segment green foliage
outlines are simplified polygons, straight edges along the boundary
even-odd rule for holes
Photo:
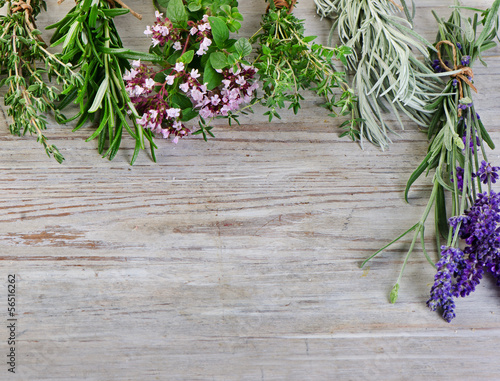
[[[33,12],[30,18],[23,12],[11,12],[13,5],[9,7],[7,16],[0,16],[0,74],[4,77],[0,81],[0,87],[8,87],[4,99],[5,105],[9,107],[7,112],[12,118],[12,122],[9,127],[11,133],[19,136],[28,133],[37,136],[37,141],[43,145],[48,156],[53,157],[60,163],[65,159],[54,145],[49,145],[42,131],[47,129],[46,112],[53,111],[57,120],[63,118],[54,106],[59,97],[59,90],[50,84],[52,79],[66,92],[81,85],[81,77],[75,73],[71,67],[62,62],[54,55],[47,51],[46,46],[40,36],[40,31],[34,28],[34,20],[41,10],[45,8],[45,1],[31,1]]]
[[[428,126],[432,116],[432,111],[425,108],[441,91],[441,85],[431,69],[420,62],[413,52],[419,51],[424,57],[428,57],[428,48],[430,44],[413,30],[404,19],[394,16],[395,6],[388,0],[315,0],[319,13],[323,16],[335,19],[334,27],[338,33],[341,44],[352,48],[352,54],[347,57],[346,67],[355,73],[352,84],[358,99],[359,114],[362,119],[359,126],[361,136],[384,149],[390,142],[391,123],[386,122],[387,114],[392,112],[403,130],[404,126],[400,116],[404,115],[422,127]],[[407,16],[411,15],[404,1],[403,7]]]
[[[135,161],[140,150],[144,148],[144,141],[149,140],[154,160],[154,148],[153,137],[150,131],[145,131],[136,122],[137,114],[126,91],[122,76],[125,70],[130,67],[128,60],[156,60],[156,56],[150,54],[135,52],[124,48],[113,21],[113,17],[129,12],[123,9],[111,9],[107,0],[98,0],[94,1],[81,1],[59,22],[49,27],[56,29],[51,41],[54,46],[63,43],[63,49],[60,55],[61,60],[78,68],[83,78],[83,85],[68,88],[59,106],[61,110],[73,102],[80,104],[80,111],[70,119],[63,122],[78,119],[75,130],[79,129],[88,121],[93,122],[97,127],[95,131],[86,141],[98,138],[98,152],[111,160],[116,156],[120,146],[124,129],[136,140],[135,149],[131,159],[131,165]],[[131,110],[131,114],[127,115],[127,110]]]
[[[269,109],[266,113],[270,121],[275,117],[280,118],[278,110],[287,107],[297,114],[300,108],[300,104],[303,99],[302,91],[308,89],[325,98],[326,102],[323,106],[332,112],[331,116],[350,115],[350,119],[342,124],[341,128],[346,130],[341,136],[347,135],[354,139],[358,138],[356,126],[359,120],[356,116],[356,98],[346,82],[345,73],[336,71],[332,60],[336,58],[344,62],[351,51],[348,47],[333,48],[325,47],[319,44],[311,44],[316,37],[312,36],[304,36],[304,28],[303,21],[296,18],[293,14],[289,14],[284,10],[277,10],[273,7],[262,17],[261,28],[253,37],[250,42],[258,42],[257,57],[253,65],[257,68],[262,86],[263,95],[257,100]],[[338,89],[342,94],[337,98]]]

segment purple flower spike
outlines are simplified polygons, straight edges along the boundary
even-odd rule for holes
[[[491,183],[496,183],[497,179],[499,178],[499,174],[497,173],[500,169],[500,167],[495,167],[483,160],[481,164],[481,166],[478,172],[478,174],[481,180],[484,184],[487,184],[490,179]]]
[[[427,306],[434,311],[440,306],[443,310],[443,318],[449,323],[455,316],[454,310],[455,306],[453,298],[453,289],[452,278],[458,268],[458,263],[463,260],[463,252],[459,249],[450,247],[442,246],[441,258],[436,265],[437,271],[434,284],[431,289],[430,294],[430,298],[427,302]]]

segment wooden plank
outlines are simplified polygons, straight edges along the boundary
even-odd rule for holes
[[[217,125],[215,138],[206,143],[196,136],[174,144],[159,140],[158,163],[153,164],[147,154],[141,154],[133,167],[127,165],[134,147],[130,138],[112,163],[99,157],[94,142],[85,143],[93,128],[86,127],[77,132],[52,124],[47,134],[67,159],[62,166],[47,157],[32,137],[11,137],[1,112],[0,213],[0,286],[5,299],[8,273],[17,275],[18,341],[16,345],[18,374],[10,376],[5,361],[0,367],[1,379],[40,380],[343,380],[495,379],[500,372],[495,349],[500,333],[498,290],[487,277],[472,297],[457,302],[457,318],[449,325],[425,306],[434,272],[417,249],[411,259],[402,283],[399,302],[391,306],[386,298],[399,272],[408,238],[391,248],[361,271],[358,267],[364,258],[415,223],[424,209],[430,181],[419,180],[411,192],[409,206],[402,201],[406,179],[425,154],[428,145],[424,135],[410,122],[387,152],[368,145],[364,149],[338,136],[337,122],[329,117],[315,96],[308,93],[298,116],[285,112],[282,120],[269,124],[260,112],[242,119],[242,126]],[[499,121],[496,117],[500,49],[487,53],[489,68],[478,67],[475,72],[478,111],[497,143],[500,139]],[[144,15],[143,23],[125,15],[118,26],[127,46],[146,51],[148,42],[141,32],[154,18],[151,2],[137,0],[128,4]],[[326,43],[330,22],[316,16],[312,0],[300,1],[296,14],[306,19],[307,31]],[[266,3],[253,0],[242,2],[240,9],[248,21],[240,35],[250,36],[256,28]],[[432,41],[435,31],[431,10],[435,2],[421,1],[418,8],[417,29]],[[49,11],[38,18],[40,28],[56,21],[72,6],[69,0],[60,7],[49,2]],[[0,356],[8,355],[7,305],[2,299],[0,318],[3,322]],[[448,2],[439,2],[438,13],[446,15]],[[469,1],[465,4],[486,7],[490,1]],[[436,252],[431,234],[426,244]],[[489,155],[494,161],[499,159],[498,149]]]

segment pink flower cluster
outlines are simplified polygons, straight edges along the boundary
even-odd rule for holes
[[[255,67],[243,65],[243,68],[238,68],[235,72],[232,67],[221,72],[224,78],[222,81],[223,87],[207,91],[206,84],[201,85],[196,81],[187,81],[179,87],[191,98],[196,108],[199,109],[199,113],[202,118],[209,118],[219,116],[227,116],[229,112],[238,110],[241,104],[250,102],[253,96],[254,90],[258,88],[258,83],[253,81],[256,71]]]
[[[126,89],[130,98],[141,118],[137,119],[138,124],[165,138],[171,137],[173,142],[177,143],[180,138],[188,135],[192,132],[182,123],[182,109],[172,106],[172,98],[176,93],[185,94],[191,101],[193,111],[197,111],[202,118],[211,118],[219,116],[227,116],[230,112],[238,110],[241,104],[250,102],[258,85],[255,81],[256,70],[253,66],[238,65],[236,69],[231,68],[217,71],[223,76],[222,84],[214,89],[208,91],[207,84],[201,81],[202,74],[196,69],[191,69],[181,62],[162,70],[164,81],[158,84],[154,78],[159,74],[151,68],[137,61],[133,61],[131,70],[125,72],[123,77],[126,83]],[[174,28],[172,23],[166,18],[162,21],[162,13],[156,12],[157,22],[151,27],[147,27],[145,34],[151,35],[153,45],[178,50],[194,49],[196,55],[201,56],[207,52],[212,44],[212,36],[207,14],[199,22],[188,21],[188,29]]]
[[[212,43],[211,25],[208,21],[208,15],[204,15],[202,19],[197,22],[188,21],[189,33],[183,42],[183,31],[173,27],[172,22],[167,18],[162,20],[163,14],[156,11],[156,21],[152,27],[148,26],[144,33],[145,35],[151,36],[153,48],[158,45],[162,47],[171,42],[172,46],[175,50],[182,50],[191,37],[195,42],[200,44],[196,54],[200,56],[205,54]]]
[[[137,119],[137,123],[146,129],[152,130],[155,134],[160,135],[164,138],[173,137],[172,142],[177,143],[180,138],[187,135],[191,132],[180,120],[181,114],[181,109],[169,106],[167,102],[168,93],[164,85],[155,82],[152,78],[155,74],[152,69],[143,64],[138,61],[133,61],[131,70],[125,72],[123,77],[126,82],[126,88],[131,100],[139,114],[143,114],[141,118]],[[155,86],[162,86],[157,93],[152,94]]]

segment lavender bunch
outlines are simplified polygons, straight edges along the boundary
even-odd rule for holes
[[[427,131],[430,143],[427,155],[410,177],[405,192],[406,201],[411,185],[424,173],[434,170],[432,191],[426,208],[420,220],[408,230],[366,260],[362,265],[407,234],[413,231],[413,240],[407,253],[399,276],[390,296],[391,303],[396,302],[403,272],[417,239],[420,238],[424,255],[434,267],[424,245],[424,225],[430,213],[434,207],[437,246],[441,248],[441,257],[436,265],[437,272],[428,305],[432,310],[441,309],[445,320],[449,322],[454,318],[454,298],[467,296],[474,290],[485,272],[491,273],[498,281],[500,273],[500,258],[498,252],[500,245],[500,196],[491,189],[491,184],[497,181],[499,168],[489,164],[485,144],[493,149],[494,145],[474,106],[472,93],[477,90],[474,85],[472,67],[476,60],[483,62],[481,53],[497,45],[494,41],[498,31],[498,12],[500,0],[495,0],[491,8],[485,11],[475,10],[473,18],[465,18],[457,1],[449,20],[443,21],[435,15],[439,28],[434,56],[433,67],[439,76],[450,76],[445,88],[437,100],[425,107],[434,113]],[[481,32],[476,31],[479,25],[484,25]],[[482,189],[487,185],[487,190]]]

